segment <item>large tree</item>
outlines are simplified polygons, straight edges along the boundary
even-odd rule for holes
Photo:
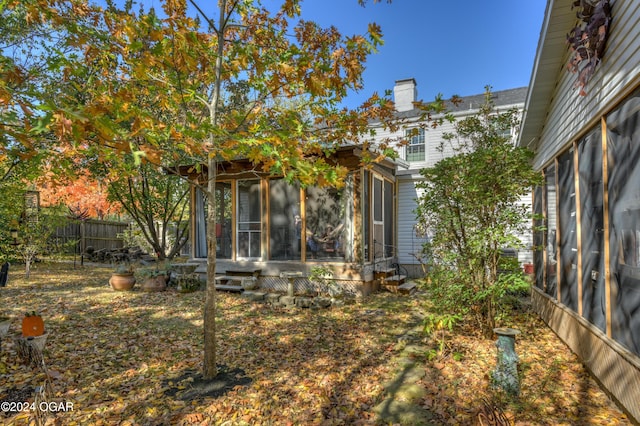
[[[373,121],[391,122],[395,112],[389,97],[374,94],[358,108],[350,109],[340,106],[350,90],[362,90],[362,76],[368,55],[381,43],[381,29],[371,23],[363,35],[344,36],[334,27],[325,28],[301,18],[302,0],[284,0],[278,5],[263,6],[260,0],[223,0],[204,2],[193,0],[164,0],[161,11],[142,7],[135,11],[130,0],[120,7],[108,0],[105,8],[89,7],[81,0],[9,0],[11,6],[23,8],[29,19],[59,25],[65,36],[64,53],[46,63],[54,79],[27,116],[37,122],[36,131],[26,132],[30,138],[45,130],[55,136],[54,154],[80,170],[101,163],[114,176],[121,176],[131,165],[151,164],[175,172],[180,165],[192,165],[191,170],[206,177],[200,184],[208,199],[208,263],[204,334],[204,377],[211,378],[217,374],[216,364],[214,275],[216,266],[214,224],[216,209],[214,193],[218,161],[242,157],[248,159],[260,170],[305,184],[340,186],[347,171],[327,160],[333,151],[344,142],[361,144],[365,163],[395,154],[389,147],[379,143],[375,150],[369,150],[375,136],[368,125]],[[433,107],[425,105],[425,116]],[[23,145],[33,142],[27,137]]]
[[[70,176],[61,176],[55,171],[43,171],[36,181],[36,187],[40,193],[41,202],[45,206],[53,206],[60,205],[68,208],[68,216],[80,219],[96,218],[102,220],[113,219],[121,214],[123,210],[121,204],[108,200],[108,183],[101,181],[90,175],[88,171],[79,171]]]
[[[163,169],[146,162],[133,167],[135,172],[124,173],[124,176],[111,182],[108,190],[111,198],[119,203],[136,224],[141,233],[144,240],[152,249],[159,260],[172,259],[178,255],[187,242],[188,230],[189,198],[190,188],[187,182],[173,174],[169,174]]]
[[[169,169],[193,163],[193,171],[206,170],[205,190],[209,205],[208,230],[214,232],[216,167],[219,160],[241,157],[249,158],[261,170],[307,184],[314,183],[339,185],[347,170],[331,165],[327,158],[344,141],[356,142],[367,148],[371,136],[367,125],[372,120],[385,120],[393,115],[393,107],[389,99],[374,95],[358,109],[340,107],[349,90],[361,90],[365,60],[381,41],[381,30],[374,24],[369,25],[365,35],[342,36],[335,27],[324,28],[301,18],[301,1],[291,0],[267,8],[257,0],[222,0],[200,5],[194,1],[168,0],[162,3],[162,11],[141,8],[135,12],[130,1],[120,10],[108,0],[106,10],[94,10],[74,1],[72,15],[54,0],[28,0],[19,4],[31,18],[63,24],[69,36],[65,45],[69,52],[48,64],[58,77],[56,95],[39,98],[39,123],[56,136],[56,148],[59,155],[84,158],[87,167],[96,162],[107,164],[114,174],[122,173],[124,161],[142,164],[147,162]],[[205,307],[205,344],[204,377],[211,378],[217,374],[215,352],[215,236],[208,235],[208,279]],[[364,161],[374,161],[380,154],[373,154]]]
[[[512,132],[519,124],[519,110],[497,111],[491,99],[491,90],[487,87],[485,102],[478,113],[456,122],[452,133],[445,134],[441,147],[453,150],[454,155],[440,161],[432,167],[420,170],[425,182],[418,184],[424,191],[418,200],[417,216],[419,225],[430,238],[424,248],[430,269],[430,286],[435,305],[443,316],[435,319],[444,324],[465,315],[470,315],[476,319],[480,328],[487,337],[492,335],[495,322],[497,304],[517,276],[501,273],[502,249],[523,247],[519,237],[528,226],[528,212],[521,200],[540,177],[530,166],[532,152],[513,145]]]

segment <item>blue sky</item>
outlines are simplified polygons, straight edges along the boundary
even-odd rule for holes
[[[374,4],[373,0],[368,0],[366,7],[359,6],[357,0],[303,0],[301,4],[303,18],[326,26],[335,25],[344,35],[365,34],[369,22],[375,22],[382,27],[385,44],[367,62],[364,78],[365,88],[358,93],[351,93],[344,105],[356,107],[374,92],[382,93],[393,88],[395,80],[416,78],[419,98],[429,102],[440,92],[447,98],[455,94],[463,96],[483,93],[485,85],[491,85],[494,91],[528,86],[547,0],[393,0],[391,4],[384,0]],[[159,8],[162,0],[135,0],[145,5]],[[203,10],[209,11],[214,0],[196,0]],[[264,6],[281,5],[283,0],[263,0]]]
[[[375,91],[381,93],[392,88],[396,80],[414,77],[417,83],[418,97],[426,101],[434,99],[439,92],[447,98],[455,94],[463,96],[483,93],[485,85],[491,85],[494,91],[528,86],[547,0],[499,0],[481,1],[459,0],[394,0],[390,5],[384,0],[376,4],[369,0],[366,7],[359,6],[357,0],[307,0],[302,3],[303,16],[324,25],[334,25],[345,34],[366,32],[367,22],[376,22],[382,27],[385,43],[368,61],[364,77],[365,89],[360,93],[350,95],[347,105],[356,106]]]

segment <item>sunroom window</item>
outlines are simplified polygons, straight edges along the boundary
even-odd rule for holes
[[[274,179],[269,181],[269,213],[270,217],[269,221],[270,235],[270,258],[276,260],[300,260],[301,256],[301,238],[302,220],[300,208],[300,186],[290,184],[283,179]]]
[[[237,256],[240,258],[261,258],[261,203],[260,180],[242,180],[237,182],[237,196],[238,200],[237,213]]]
[[[305,239],[307,260],[319,259],[330,260],[353,260],[353,223],[354,219],[353,198],[353,178],[349,175],[343,188],[339,189],[323,187],[307,187],[306,192],[306,232]]]

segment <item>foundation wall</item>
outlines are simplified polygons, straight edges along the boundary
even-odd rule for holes
[[[578,316],[572,311],[561,305],[534,287],[532,295],[532,301],[535,310],[548,325],[569,347],[582,361],[605,390],[627,414],[635,424],[640,424],[640,362],[636,356],[614,341],[610,339],[603,333]]]

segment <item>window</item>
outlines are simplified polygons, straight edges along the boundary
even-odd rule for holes
[[[425,161],[425,130],[422,128],[416,128],[414,129],[407,129],[405,135],[408,140],[408,144],[406,147],[406,160],[410,162]]]
[[[331,260],[353,260],[353,222],[354,218],[353,199],[353,176],[348,176],[345,182],[345,186],[339,190],[332,188],[310,186],[306,190],[306,234],[304,239],[306,246],[306,260],[316,259]]]
[[[363,193],[362,197],[363,207],[362,211],[363,213],[363,256],[366,261],[370,260],[370,242],[371,232],[370,225],[371,215],[370,192],[371,194],[370,183],[371,176],[370,172],[365,170],[363,173]]]
[[[385,246],[385,256],[390,257],[394,255],[393,236],[394,229],[393,210],[393,184],[389,181],[384,181],[384,224]]]
[[[230,182],[217,182],[215,191],[216,197],[216,256],[221,259],[230,259],[232,252],[232,195]],[[207,229],[208,207],[208,203],[206,195],[202,190],[196,188],[195,195],[195,210],[194,214],[195,226],[195,257],[202,258],[206,258],[208,250],[206,235]]]
[[[389,257],[394,254],[393,238],[393,198],[394,196],[393,183],[374,175],[373,182],[373,217],[374,255],[376,258]]]
[[[579,142],[578,148],[579,160],[579,201],[581,208],[581,240],[582,262],[582,316],[604,332],[606,332],[606,315],[604,238],[603,173],[601,126],[597,126]]]
[[[640,120],[640,91],[636,91],[606,118],[609,219],[609,249],[610,255],[611,293],[616,296],[611,298],[611,334],[614,339],[636,354],[640,355],[640,267],[637,262],[640,258],[640,195]]]
[[[560,273],[560,301],[574,311],[578,312],[578,296],[577,267],[578,263],[576,194],[575,190],[574,167],[574,150],[570,149],[558,158],[557,169],[557,182],[558,225],[559,241],[557,259],[561,264]]]
[[[270,258],[280,260],[300,260],[302,219],[300,209],[300,190],[299,185],[287,183],[284,179],[273,179],[269,181],[269,212],[270,218],[269,222],[270,234],[269,242],[270,248]]]
[[[534,190],[534,200],[533,205],[534,219],[533,242],[534,246],[533,259],[535,267],[535,286],[544,291],[544,256],[543,251],[545,250],[544,243],[544,235],[545,231],[543,215],[543,192],[544,190],[542,186],[536,186]]]
[[[195,199],[194,218],[195,222],[194,227],[194,234],[193,238],[195,239],[194,246],[195,257],[202,258],[207,258],[206,230],[207,202],[205,193],[201,189],[196,189],[195,194]]]
[[[232,188],[230,182],[216,182],[216,201],[217,205],[216,214],[216,238],[217,242],[216,247],[217,253],[217,257],[221,259],[230,259],[232,252]]]
[[[237,254],[239,258],[261,258],[261,206],[260,199],[261,197],[259,180],[244,180],[237,183],[238,202],[237,211],[238,218],[237,223],[237,235],[238,241]]]

